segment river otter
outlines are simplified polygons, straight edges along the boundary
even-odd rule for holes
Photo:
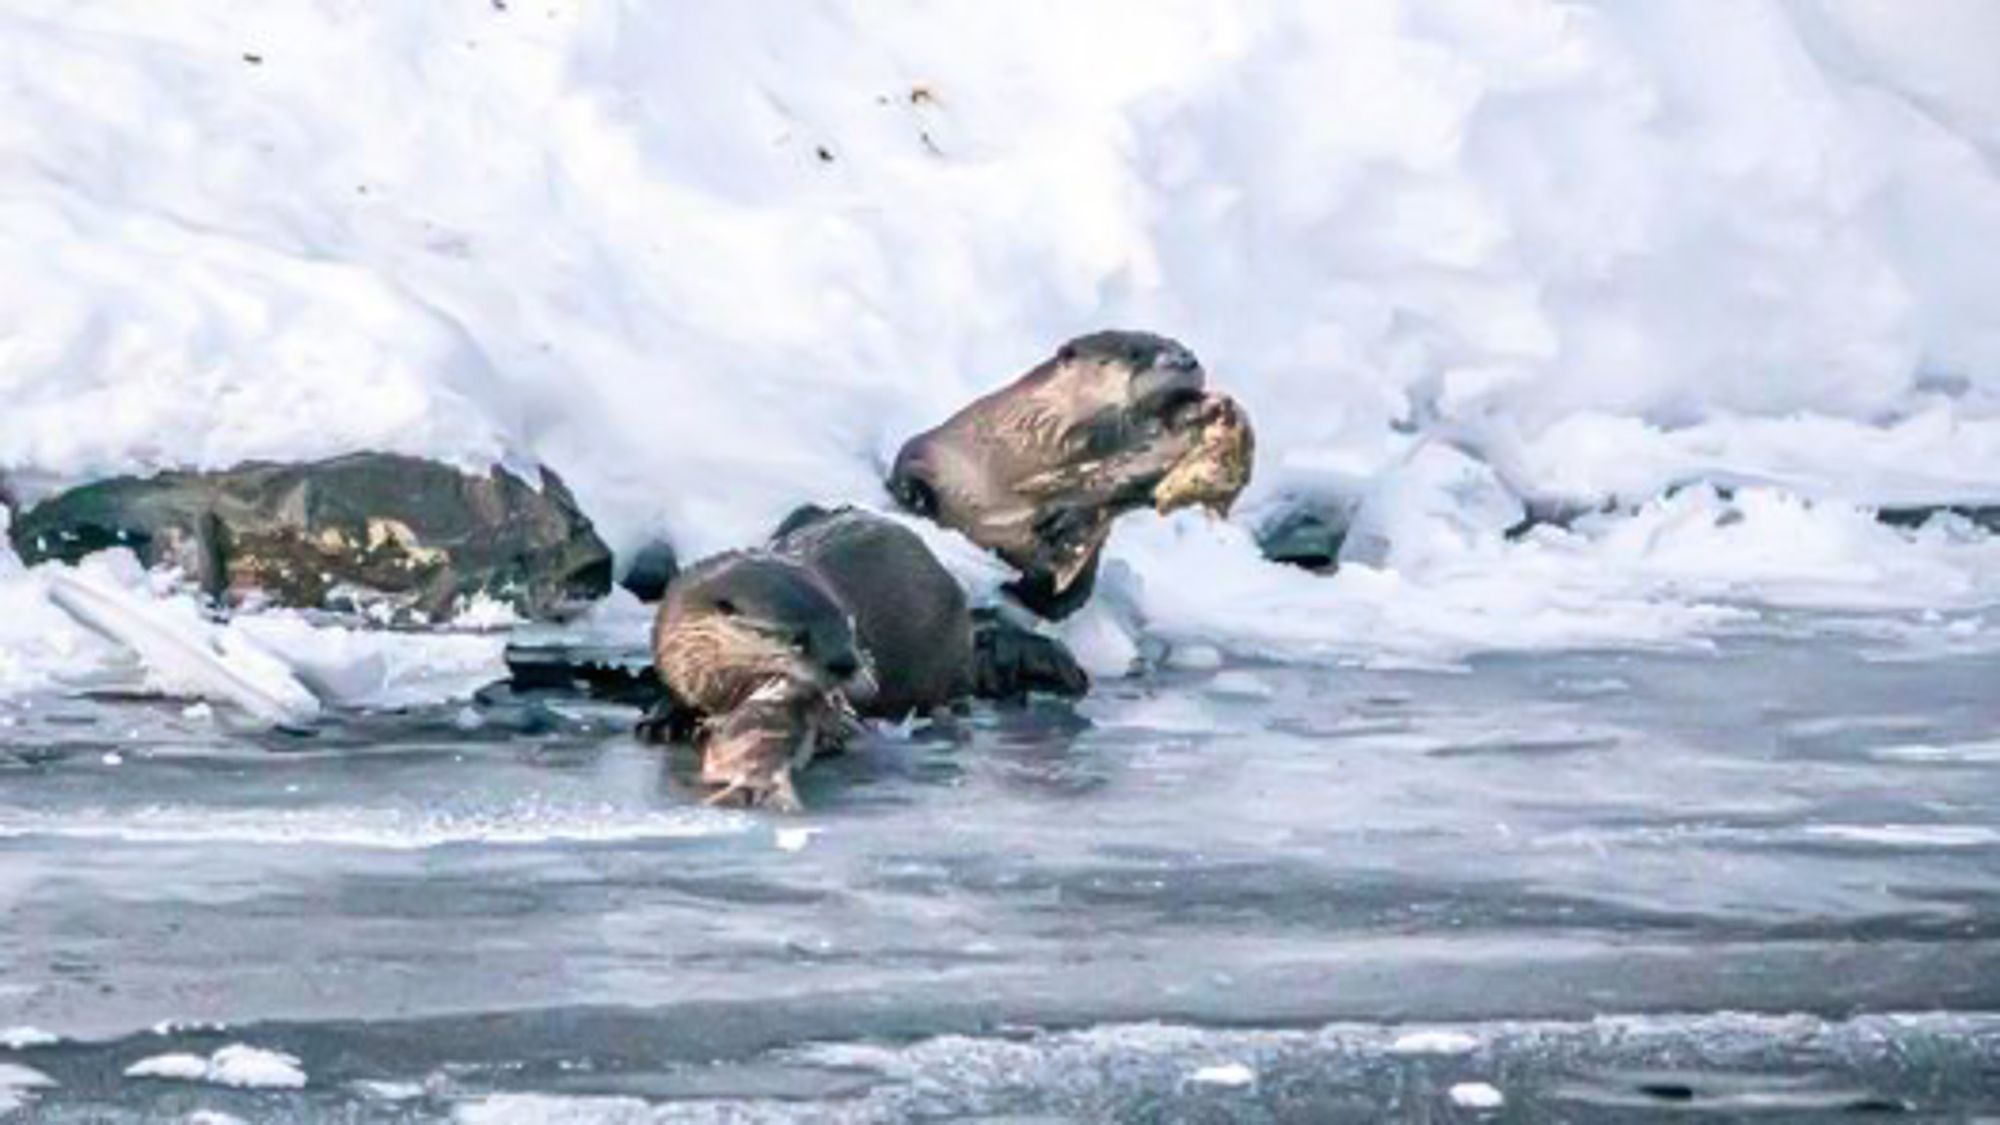
[[[697,564],[672,582],[657,618],[653,638],[655,664],[682,722],[703,750],[703,781],[723,787],[715,799],[795,808],[790,773],[823,750],[835,747],[853,730],[855,716],[895,719],[958,702],[995,677],[976,675],[974,654],[995,649],[974,644],[974,620],[963,591],[915,533],[887,518],[852,509],[830,511],[807,506],[786,519],[768,547],[724,554]],[[1032,686],[1083,687],[1071,661],[1065,671]],[[1025,669],[1009,686],[1019,691],[1034,669]]]
[[[1109,527],[1119,514],[1150,506],[1162,511],[1201,504],[1223,515],[1250,480],[1255,442],[1247,417],[1234,400],[1204,390],[1205,372],[1190,350],[1170,339],[1144,332],[1104,331],[1070,340],[1049,359],[1007,386],[975,401],[937,427],[913,438],[900,450],[887,483],[890,493],[907,509],[966,535],[1019,570],[1023,576],[1008,589],[1029,608],[1049,619],[1065,616],[1087,601]]]

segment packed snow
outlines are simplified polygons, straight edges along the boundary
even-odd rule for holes
[[[1963,518],[1891,529],[1874,507],[2000,501],[2000,8],[1974,0],[1753,0],[1721,6],[1596,6],[1516,0],[1135,0],[1064,6],[581,6],[537,3],[373,6],[294,0],[193,9],[134,1],[6,0],[0,27],[0,474],[23,503],[101,475],[385,448],[477,466],[544,462],[560,471],[617,550],[667,535],[688,558],[755,540],[798,501],[883,503],[881,471],[901,440],[1088,329],[1147,326],[1185,339],[1257,421],[1259,478],[1232,523],[1134,517],[1115,536],[1103,599],[1066,633],[1093,672],[1125,673],[1168,642],[1271,656],[1443,665],[1479,649],[1697,644],[1769,606],[1965,613],[2000,599],[2000,545]],[[73,576],[0,554],[0,699],[117,680],[283,720],[317,702],[374,707],[462,695],[496,672],[505,614],[476,613],[459,635],[393,636],[275,613],[208,623],[184,592],[125,574],[115,588],[182,626],[137,645],[58,606]],[[1301,498],[1353,507],[1356,523],[1337,576],[1316,576],[1264,563],[1251,535],[1260,520]],[[1524,516],[1553,504],[1588,516],[1510,537]],[[953,566],[990,591],[992,568],[960,551]]]

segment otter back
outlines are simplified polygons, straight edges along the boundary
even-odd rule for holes
[[[873,663],[878,692],[863,707],[870,716],[895,718],[962,699],[973,691],[973,625],[963,590],[914,532],[888,519],[851,509],[829,512],[805,508],[784,523],[772,550],[806,564],[833,588],[852,613],[860,642]]]

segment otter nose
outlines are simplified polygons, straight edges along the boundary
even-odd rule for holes
[[[1190,350],[1177,344],[1169,344],[1161,349],[1155,356],[1153,365],[1158,368],[1180,371],[1192,369],[1199,366],[1198,360]]]
[[[845,652],[837,655],[828,661],[827,666],[828,671],[838,678],[845,679],[850,677],[860,670],[860,663],[856,655],[851,652]]]

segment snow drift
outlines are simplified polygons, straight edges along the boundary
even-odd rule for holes
[[[691,556],[751,541],[800,500],[882,502],[880,470],[899,441],[1082,330],[1147,326],[1186,340],[1259,423],[1260,477],[1246,520],[1285,495],[1333,492],[1373,501],[1379,554],[1329,580],[1263,565],[1240,527],[1138,520],[1113,539],[1127,579],[1105,611],[1272,652],[1619,642],[1698,635],[1740,598],[1939,608],[1986,605],[1993,547],[1972,527],[1896,533],[1866,520],[1867,506],[2000,496],[2000,11],[1978,0],[1847,0],[1599,7],[1518,0],[751,6],[498,0],[386,6],[303,0],[177,8],[131,0],[5,0],[0,23],[0,467],[26,499],[98,474],[381,449],[480,463],[544,461],[562,472],[615,549],[667,533]],[[1509,541],[1493,514],[1540,494],[1624,504],[1622,518]],[[12,614],[0,640],[0,690],[60,644],[46,633],[16,635]],[[1664,492],[1703,479],[1753,486],[1753,499]],[[26,576],[0,559],[0,601],[37,601]]]

